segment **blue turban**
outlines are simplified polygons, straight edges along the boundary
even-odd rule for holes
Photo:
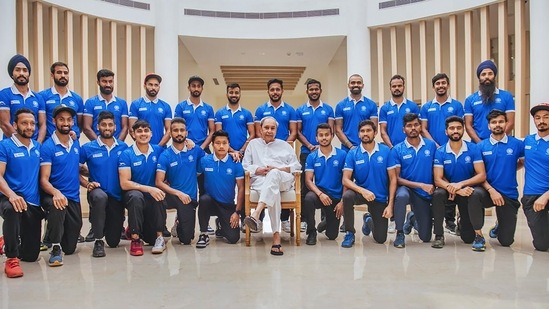
[[[486,60],[482,62],[481,62],[477,68],[476,74],[477,72],[477,78],[479,78],[481,73],[484,69],[490,69],[493,71],[494,75],[497,75],[497,68],[495,64],[492,60]]]
[[[8,63],[8,74],[10,77],[13,76],[13,71],[18,63],[23,63],[27,68],[30,76],[31,70],[31,66],[29,61],[25,56],[18,54],[16,54],[16,55],[12,57]]]

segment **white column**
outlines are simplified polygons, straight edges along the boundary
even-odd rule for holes
[[[178,1],[172,0],[167,0],[163,1],[156,1],[151,5],[151,9],[155,11],[156,15],[156,25],[154,33],[154,71],[162,77],[161,89],[159,97],[168,102],[174,108],[179,103],[178,90],[179,85],[186,86],[178,81],[179,57],[178,20],[181,18]],[[140,76],[141,81],[144,76]]]
[[[357,0],[348,0],[348,8],[352,8],[352,12],[347,20],[348,24],[347,39],[347,77],[353,74],[359,74],[363,77],[364,83],[364,87],[363,94],[371,98],[372,91],[371,78],[371,63],[370,59],[371,55],[370,48],[370,32],[364,20],[364,12],[368,9],[367,1]]]
[[[547,57],[547,52],[549,49],[549,42],[547,39],[547,29],[549,29],[549,19],[545,14],[549,9],[549,1],[538,0],[529,1],[530,9],[530,97],[530,108],[533,106],[543,102],[549,102],[549,95],[547,92],[547,81],[546,76],[549,65],[549,60]],[[535,132],[535,127],[532,121],[530,121],[530,133]],[[523,112],[531,118],[529,111]]]
[[[0,36],[0,41],[4,43],[0,51],[0,63],[2,63],[3,67],[7,67],[8,62],[11,57],[17,53],[17,43],[16,4],[16,0],[9,0],[7,1],[3,1],[2,6],[3,15],[0,19]],[[4,70],[0,76],[0,84],[6,86],[14,83]]]

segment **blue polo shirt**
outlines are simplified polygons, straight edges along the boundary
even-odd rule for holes
[[[344,170],[348,170],[352,171],[354,180],[357,185],[370,191],[375,194],[375,200],[382,203],[388,203],[388,198],[389,180],[387,171],[392,168],[389,164],[390,162],[390,150],[388,146],[376,142],[376,144],[372,153],[368,153],[361,144],[347,153]]]
[[[318,124],[324,123],[328,123],[328,120],[334,120],[334,112],[331,106],[321,101],[315,110],[309,102],[299,107],[296,111],[297,121],[298,122],[302,123],[302,133],[309,142],[313,145],[318,145],[318,142],[316,140],[316,131]],[[301,145],[301,153],[310,153],[310,151],[305,145]]]
[[[41,151],[40,165],[51,165],[51,172],[49,180],[53,187],[60,191],[68,200],[80,202],[80,185],[79,178],[80,172],[79,168],[80,154],[80,145],[78,140],[69,139],[69,147],[67,148],[62,144],[56,134],[52,134],[52,136],[45,141],[42,146]]]
[[[56,129],[55,125],[53,122],[53,110],[59,105],[63,104],[71,108],[75,111],[77,115],[83,115],[84,107],[83,101],[81,97],[74,92],[69,90],[64,96],[61,96],[54,87],[52,87],[42,91],[39,93],[45,103],[46,121],[47,130],[46,133],[46,138],[50,137]],[[75,132],[78,138],[80,137],[80,130],[78,126],[77,116],[73,116],[74,124],[71,130]]]
[[[99,113],[106,110],[110,111],[114,114],[116,129],[114,133],[114,137],[118,139],[120,135],[122,128],[121,118],[128,117],[128,107],[126,101],[114,95],[109,103],[100,95],[96,95],[85,102],[84,109],[84,116],[88,116],[93,117],[92,128],[97,136],[99,136],[99,131],[97,128],[97,124]]]
[[[40,149],[40,144],[34,140],[31,140],[31,144],[28,148],[19,141],[14,134],[11,138],[4,139],[0,141],[0,162],[5,163],[5,172],[3,177],[12,191],[22,195],[27,203],[36,206],[40,206],[39,183]],[[4,195],[0,191],[0,196]]]
[[[481,153],[486,169],[486,179],[498,192],[507,197],[514,199],[518,199],[518,184],[516,179],[517,169],[517,161],[524,157],[524,143],[514,137],[506,135],[500,142],[491,137],[480,142],[477,146]]]
[[[150,125],[152,133],[150,144],[159,144],[165,133],[164,121],[172,119],[172,111],[170,105],[165,101],[158,99],[151,101],[146,97],[142,97],[135,100],[131,103],[129,111],[129,118],[137,120],[140,119],[146,120]]]
[[[257,107],[255,114],[255,122],[259,122],[265,117],[270,116],[275,118],[278,123],[278,128],[276,133],[275,138],[285,141],[288,139],[290,132],[289,125],[293,122],[297,122],[297,118],[295,110],[292,106],[285,102],[281,102],[281,103],[276,109],[269,101]]]
[[[313,172],[314,181],[316,186],[330,196],[336,199],[341,199],[343,188],[342,181],[343,169],[345,162],[346,152],[338,148],[332,146],[332,151],[327,158],[319,149],[312,152],[307,158],[305,166],[305,172]]]
[[[337,104],[335,112],[335,120],[343,119],[343,127],[342,125],[343,132],[354,146],[358,146],[360,144],[360,140],[358,136],[358,125],[362,120],[378,118],[378,112],[376,103],[363,95],[362,100],[356,101],[349,97],[347,97]],[[342,149],[346,151],[350,149],[343,145],[342,144]]]
[[[462,146],[459,153],[455,154],[448,143],[444,144],[436,150],[434,162],[434,167],[439,168],[443,168],[444,176],[449,182],[456,183],[470,178],[475,175],[474,164],[483,163],[481,154],[478,148],[474,143],[466,141],[462,141]]]
[[[488,127],[488,120],[486,118],[490,111],[497,109],[507,113],[508,112],[515,112],[515,101],[513,96],[510,92],[500,89],[496,89],[494,97],[494,101],[484,104],[480,92],[476,92],[467,97],[464,104],[464,108],[465,116],[473,116],[473,128],[481,140],[489,137],[491,133]]]
[[[228,105],[218,110],[215,115],[215,124],[220,124],[223,130],[229,133],[230,145],[232,149],[239,151],[245,143],[248,137],[248,125],[253,125],[254,123],[251,112],[239,106],[235,112],[232,111]]]
[[[197,201],[197,175],[199,162],[205,153],[203,149],[199,147],[194,147],[190,150],[185,147],[181,152],[171,145],[160,156],[156,169],[157,172],[162,172],[166,174],[165,177],[169,183],[171,188],[178,190],[190,196],[192,200]]]
[[[435,99],[424,104],[421,109],[419,116],[421,121],[426,121],[428,125],[428,131],[438,145],[442,145],[448,142],[448,137],[445,132],[446,128],[445,120],[451,116],[457,116],[463,119],[464,111],[462,103],[450,97],[448,97],[446,101],[441,104]]]
[[[13,84],[13,86],[5,88],[0,91],[0,110],[10,111],[10,123],[14,123],[15,115],[16,111],[22,108],[27,108],[33,111],[35,115],[35,132],[32,138],[35,139],[38,137],[39,130],[39,126],[38,117],[39,113],[45,113],[45,109],[44,102],[41,96],[34,92],[29,90],[25,97],[21,94],[17,88]]]
[[[119,140],[115,140],[114,145],[109,149],[99,138],[95,140],[82,145],[80,155],[80,164],[87,164],[89,172],[89,181],[97,182],[101,184],[101,189],[109,195],[120,201],[122,200],[118,169],[119,158],[121,154],[128,146],[123,142]]]
[[[176,105],[174,117],[184,118],[186,122],[186,126],[188,133],[188,138],[193,141],[199,146],[205,141],[208,135],[208,121],[215,121],[213,108],[208,104],[202,101],[196,106],[189,100],[185,100]]]
[[[235,162],[227,155],[221,160],[216,157],[215,154],[210,154],[201,158],[198,170],[198,173],[204,174],[206,192],[216,201],[223,204],[235,204],[235,188],[237,179],[244,179],[244,170],[240,162]]]
[[[405,114],[410,113],[419,114],[419,110],[418,106],[415,102],[405,99],[400,105],[400,106],[391,99],[380,107],[379,114],[379,123],[385,123],[387,126],[387,132],[391,141],[393,145],[397,144],[403,141],[407,137],[403,131],[403,118]]]
[[[524,189],[523,191],[524,195],[541,195],[548,191],[549,191],[549,183],[548,179],[549,171],[549,136],[542,138],[537,134],[527,135],[524,141],[524,151],[525,163],[524,161],[525,173]]]
[[[156,166],[160,156],[164,149],[157,145],[150,144],[147,153],[141,153],[135,144],[122,151],[122,152],[119,158],[118,170],[130,169],[131,173],[131,181],[144,185],[151,186],[155,186]]]
[[[417,150],[406,139],[392,148],[389,160],[389,165],[391,168],[400,167],[400,177],[401,177],[410,181],[429,184],[433,184],[433,162],[436,150],[436,146],[434,142],[428,139],[421,138],[421,141]],[[432,196],[423,190],[418,188],[413,188],[412,190],[424,198],[430,200]]]

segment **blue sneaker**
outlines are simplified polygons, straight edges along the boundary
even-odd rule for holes
[[[50,253],[50,257],[48,262],[49,266],[54,267],[61,266],[63,265],[62,254],[61,249],[59,245],[54,245]]]
[[[405,236],[403,232],[397,232],[396,237],[394,241],[394,247],[399,248],[404,248],[405,246]]]
[[[403,229],[404,234],[408,235],[411,233],[412,229],[412,228],[416,226],[415,222],[415,218],[413,210],[407,213],[406,220],[404,224]]]
[[[498,236],[499,225],[497,221],[495,225],[495,226],[490,229],[489,234],[490,238],[497,238]]]
[[[483,236],[477,235],[476,235],[472,246],[472,250],[475,251],[481,252],[485,251],[486,248],[485,243],[485,239]]]
[[[344,237],[344,239],[341,245],[344,248],[351,248],[355,242],[355,236],[353,232],[347,231]]]
[[[363,216],[363,220],[362,233],[366,236],[367,236],[371,233],[373,222],[372,218],[370,213],[366,212]]]

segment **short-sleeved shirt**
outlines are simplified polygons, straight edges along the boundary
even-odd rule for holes
[[[527,135],[524,141],[525,162],[524,163],[525,170],[524,195],[541,195],[548,191],[549,191],[549,183],[548,179],[549,171],[549,136],[541,138],[538,134]]]
[[[98,118],[99,114],[103,111],[109,111],[114,114],[114,118],[116,129],[114,133],[114,137],[118,139],[120,135],[122,128],[122,118],[128,117],[128,107],[126,101],[118,97],[113,96],[110,102],[107,102],[101,95],[97,95],[93,97],[86,100],[84,107],[84,116],[92,117],[93,120],[92,124],[92,128],[97,136],[99,136],[99,131],[97,128]]]
[[[448,97],[446,101],[441,104],[435,99],[424,104],[421,109],[419,117],[421,121],[426,121],[428,124],[428,131],[438,145],[442,145],[448,142],[448,138],[446,134],[446,127],[445,120],[451,116],[457,116],[463,119],[464,111],[462,103],[450,97]]]
[[[473,142],[462,141],[462,146],[458,154],[453,152],[448,142],[436,150],[434,162],[434,167],[443,169],[444,177],[450,182],[456,183],[473,177],[475,174],[474,164],[481,163],[483,162],[481,154],[477,146]]]
[[[464,108],[465,116],[473,116],[473,128],[481,140],[489,137],[491,133],[488,127],[488,123],[487,116],[489,112],[495,109],[508,113],[509,112],[515,112],[515,101],[513,96],[510,92],[500,89],[496,89],[493,102],[484,103],[480,91],[476,92],[467,97],[464,104]]]
[[[4,89],[0,91],[0,110],[9,111],[10,115],[10,123],[14,123],[16,111],[22,108],[27,108],[34,112],[35,118],[35,132],[32,139],[37,139],[39,131],[39,126],[38,117],[39,113],[45,113],[45,109],[44,102],[42,98],[39,94],[29,90],[24,97],[15,86],[4,88]]]
[[[202,101],[198,105],[194,105],[190,100],[185,100],[176,105],[174,116],[185,119],[188,133],[188,138],[195,142],[199,146],[205,141],[209,133],[208,130],[208,122],[210,121],[214,122],[215,118],[213,108],[208,104]]]
[[[313,145],[318,145],[318,142],[316,140],[316,130],[318,125],[322,123],[328,123],[328,120],[334,120],[334,113],[333,108],[324,102],[320,102],[316,109],[308,102],[301,106],[296,110],[297,122],[302,124],[302,133],[309,142]],[[310,153],[310,151],[305,145],[301,145],[301,153]]]
[[[275,138],[285,141],[287,140],[290,134],[290,123],[294,123],[297,122],[297,119],[295,110],[292,106],[285,102],[281,102],[279,106],[275,108],[270,101],[261,105],[256,109],[255,116],[255,122],[260,122],[264,118],[270,116],[275,118],[278,123],[277,134],[276,132]]]
[[[119,160],[118,170],[130,169],[131,173],[131,180],[142,185],[151,186],[155,186],[156,167],[161,153],[165,149],[157,145],[150,144],[147,153],[142,153],[135,144],[122,151]]]
[[[18,194],[22,195],[26,202],[34,206],[40,205],[39,184],[40,150],[40,144],[33,139],[28,148],[18,140],[15,134],[10,138],[7,138],[0,141],[0,162],[5,163],[5,172],[3,176],[11,190]],[[0,191],[0,196],[4,195]]]
[[[236,180],[239,179],[244,179],[244,170],[240,162],[234,162],[228,154],[222,159],[218,159],[215,154],[210,154],[201,158],[198,170],[199,173],[204,175],[205,187],[206,192],[216,201],[223,204],[234,204]]]
[[[51,165],[51,172],[49,180],[52,186],[58,190],[68,199],[76,202],[80,202],[80,185],[79,178],[80,172],[79,165],[81,148],[78,140],[69,139],[69,147],[67,148],[62,144],[54,131],[51,137],[44,142],[41,149],[40,165]]]
[[[197,177],[198,167],[200,160],[205,154],[204,150],[200,147],[194,147],[188,150],[186,145],[182,151],[177,150],[173,145],[165,150],[160,157],[155,171],[165,173],[165,178],[169,183],[171,188],[175,189],[189,195],[192,200],[197,201]]]
[[[327,157],[318,149],[310,153],[307,157],[305,168],[305,172],[313,172],[313,178],[316,186],[332,198],[341,199],[343,190],[342,180],[343,168],[345,164],[346,152],[336,147],[332,147],[332,151]]]
[[[379,114],[379,123],[385,123],[387,126],[387,132],[392,144],[394,145],[399,143],[403,141],[406,137],[403,131],[403,118],[405,114],[410,113],[419,114],[419,109],[416,103],[412,101],[405,99],[400,105],[400,106],[391,99],[380,107]]]
[[[370,191],[375,194],[375,200],[382,203],[388,203],[388,194],[389,185],[388,170],[395,167],[390,166],[390,150],[388,146],[376,142],[372,153],[370,153],[361,145],[352,149],[347,153],[344,170],[352,171],[354,180],[357,185]]]
[[[224,131],[228,132],[231,148],[238,151],[243,147],[248,137],[248,125],[254,125],[253,117],[250,111],[239,106],[237,110],[233,112],[228,105],[218,110],[215,115],[215,124],[220,124]]]
[[[378,112],[376,103],[363,95],[362,100],[356,101],[349,97],[347,97],[338,103],[335,110],[335,119],[343,121],[342,131],[354,146],[358,146],[360,144],[360,140],[358,136],[358,125],[362,120],[373,119],[378,119]],[[346,151],[349,149],[344,145],[342,145],[342,149]]]
[[[420,138],[421,140],[417,149],[406,140],[396,145],[392,148],[389,163],[390,167],[400,167],[400,177],[401,177],[410,181],[428,184],[433,184],[433,163],[436,150],[436,146],[434,142],[428,139]],[[412,190],[425,199],[431,200],[431,195],[419,188],[411,188]]]
[[[517,171],[517,163],[519,159],[524,158],[524,143],[514,137],[506,135],[500,142],[491,137],[482,141],[478,144],[486,169],[486,179],[500,194],[513,199],[518,199],[518,184],[516,179]]]
[[[59,105],[63,104],[73,109],[76,113],[76,115],[83,115],[84,107],[83,101],[81,97],[74,92],[69,90],[64,96],[61,96],[53,86],[40,92],[39,94],[42,98],[45,104],[46,122],[47,131],[46,132],[46,138],[50,137],[56,129],[55,125],[53,122],[53,110]],[[80,136],[80,130],[78,124],[77,118],[75,115],[73,118],[74,123],[71,130],[75,132],[78,139]]]
[[[159,144],[165,133],[165,126],[164,124],[166,120],[170,121],[172,118],[172,111],[170,105],[165,101],[158,99],[151,101],[146,97],[142,97],[135,100],[130,104],[129,115],[129,119],[141,120],[145,120],[150,124],[152,135],[150,143],[153,144]]]
[[[101,137],[95,140],[82,145],[80,155],[80,164],[87,164],[89,172],[89,181],[98,182],[102,190],[110,196],[120,201],[122,199],[121,192],[118,169],[119,162],[119,158],[123,151],[127,149],[128,145],[120,140],[116,140],[110,149],[102,142]]]

